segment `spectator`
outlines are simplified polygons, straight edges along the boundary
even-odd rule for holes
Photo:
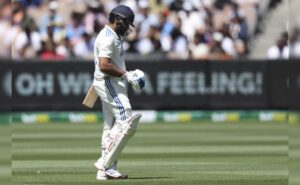
[[[232,3],[231,5],[233,9],[233,15],[231,19],[230,25],[230,29],[232,26],[232,37],[236,39],[236,40],[240,39],[244,41],[246,43],[248,39],[248,26],[244,16],[244,12],[242,11],[237,3]]]
[[[174,26],[169,19],[171,19],[172,16],[173,18],[173,14],[169,16],[168,17],[169,13],[167,12],[165,12],[161,14],[160,19],[159,26],[158,26],[160,29],[160,37],[161,49],[164,51],[169,51],[171,47],[171,38],[170,40],[171,31],[173,30]]]
[[[225,52],[224,57],[228,59],[243,57],[247,55],[249,35],[248,18],[244,8],[256,9],[258,0],[200,0],[189,0],[185,1],[181,0],[116,0],[110,1],[88,0],[89,1],[77,0],[60,1],[54,0],[35,0],[31,1],[25,0],[14,0],[13,23],[11,30],[6,38],[8,45],[14,45],[12,50],[14,58],[18,59],[32,57],[49,58],[52,54],[59,58],[68,58],[76,57],[88,59],[92,59],[93,56],[89,54],[91,49],[91,45],[96,35],[108,21],[106,17],[108,12],[117,4],[126,4],[136,11],[135,23],[136,27],[136,32],[131,33],[126,39],[124,47],[130,55],[151,55],[156,54],[173,59],[204,59],[212,57],[217,61],[217,53]],[[21,12],[22,8],[26,10],[29,6],[35,18],[34,21],[26,11]],[[41,57],[41,53],[47,53],[46,57]],[[0,24],[4,29],[0,31],[5,31],[4,23]],[[51,33],[49,36],[49,27],[51,27]],[[71,7],[68,9],[59,7]],[[216,31],[220,32],[216,37]],[[221,40],[216,40],[216,38],[221,38]]]
[[[270,0],[269,5],[270,8],[274,8],[283,0]]]
[[[166,3],[163,2],[166,0],[149,0],[149,2],[152,13],[154,13],[158,15],[162,12],[168,11],[167,10],[168,8]]]
[[[210,53],[211,53],[209,58],[211,59],[209,60],[227,60],[232,59],[232,56],[231,56],[225,52],[226,51],[222,48],[222,44],[221,44],[224,37],[220,32],[215,32],[214,34],[213,32],[212,38],[213,38],[212,42],[210,46]]]
[[[74,51],[75,57],[84,58],[84,59],[88,59],[93,57],[93,43],[94,45],[92,38],[91,40],[91,35],[87,34],[89,33],[84,33],[77,43],[77,44],[74,45]]]
[[[225,53],[233,57],[236,57],[237,56],[237,52],[235,46],[234,40],[232,38],[231,33],[230,35],[229,25],[224,24],[221,29],[221,33],[223,36],[223,38],[221,42],[221,45],[222,49],[226,52]]]
[[[38,30],[30,30],[33,28],[27,27],[26,26],[25,30],[20,31],[16,37],[15,47],[17,52],[18,52],[17,56],[15,55],[14,54],[14,58],[19,58],[17,57],[26,58],[36,58],[34,57],[38,54],[37,53],[41,48],[41,41],[40,34],[36,31]]]
[[[180,29],[179,30],[180,25],[177,26],[179,27],[175,27],[172,31],[171,34],[171,38],[172,42],[171,49],[169,52],[168,57],[172,59],[187,59],[188,57],[188,44],[186,36],[182,33]]]
[[[184,1],[182,0],[174,0],[169,6],[169,10],[172,11],[179,12],[179,11],[183,10],[183,5]]]
[[[159,23],[159,19],[157,15],[151,13],[150,11],[149,4],[147,0],[142,0],[138,2],[139,11],[136,16],[136,24],[138,28],[138,38],[141,39],[145,38],[148,34],[149,30],[151,26],[157,26]]]
[[[272,60],[279,59],[289,59],[289,49],[287,43],[288,42],[287,33],[285,32],[286,33],[282,33],[281,37],[278,40],[276,44],[272,46],[268,49],[267,58]]]
[[[7,58],[11,56],[11,40],[13,39],[10,34],[12,30],[11,29],[11,9],[12,11],[11,2],[8,0],[3,1],[5,2],[1,2],[0,7],[0,39],[1,43],[0,48],[0,57],[4,57]]]
[[[13,11],[12,28],[11,36],[13,37],[12,44],[12,58],[15,59],[28,58],[32,58],[36,56],[36,51],[40,50],[40,36],[38,32],[36,30],[37,28],[35,22],[32,17],[31,17],[27,14],[27,10],[23,7],[18,5],[16,5]]]
[[[88,1],[87,7],[87,11],[84,17],[85,32],[89,34],[98,33],[104,26],[104,25],[108,23],[105,13],[104,7],[100,2],[96,0],[91,0],[93,1]]]
[[[159,27],[155,26],[151,26],[150,31],[149,29],[149,34],[148,36],[151,42],[152,42],[153,48],[152,52],[155,53],[157,53],[163,50],[161,49],[160,36],[160,32]]]
[[[39,53],[40,59],[45,60],[63,60],[64,58],[63,56],[57,53],[57,44],[54,39],[54,30],[55,30],[54,26],[48,26],[47,29],[47,39],[46,39],[42,41],[42,45],[41,49]]]
[[[56,53],[66,59],[70,58],[74,58],[75,57],[74,48],[70,41],[71,40],[67,37],[66,37],[57,45],[56,49]]]
[[[77,12],[73,11],[71,14],[71,20],[70,24],[66,26],[66,37],[68,37],[74,46],[75,45],[78,43],[85,32],[85,27],[83,22],[84,14],[81,12]]]
[[[12,57],[13,58],[15,59],[20,58],[34,58],[37,54],[41,47],[41,38],[39,33],[37,29],[38,29],[34,19],[29,15],[26,8],[21,5],[17,7],[16,5],[17,9],[15,9],[14,17],[16,22],[15,22],[19,27],[18,31],[15,36],[14,45],[13,44],[14,51]]]
[[[210,49],[208,45],[208,41],[206,37],[205,38],[205,34],[204,30],[198,30],[194,37],[193,43],[191,43],[190,47],[191,55],[192,59],[197,60],[205,60],[209,59],[209,55]]]
[[[47,32],[48,26],[51,26],[53,28],[54,40],[54,41],[58,43],[59,42],[63,39],[64,35],[64,28],[65,24],[63,19],[61,15],[60,16],[58,12],[59,2],[54,0],[53,0],[48,3],[48,8],[49,12],[41,18],[40,23],[40,33],[42,36],[43,37],[47,37]]]
[[[60,61],[64,59],[62,55],[56,54],[56,53],[54,45],[49,42],[46,42],[42,41],[41,45],[42,45],[41,49],[39,53],[40,59],[43,61]]]
[[[299,28],[295,28],[292,33],[290,40],[290,57],[293,58],[300,58],[300,32]]]
[[[224,6],[231,3],[231,0],[216,0],[214,5],[217,9],[221,10],[225,7]]]
[[[135,32],[130,32],[126,39],[126,41],[124,43],[124,49],[129,53],[137,53],[140,51],[138,51],[136,46],[138,42],[137,33]]]
[[[41,5],[43,0],[19,0],[20,4],[24,7],[33,6],[40,6]]]
[[[230,34],[233,39],[236,40],[240,39],[244,41],[245,42],[247,42],[247,25],[242,18],[234,15],[231,20],[230,24],[229,25]]]

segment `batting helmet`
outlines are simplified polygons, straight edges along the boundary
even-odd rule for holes
[[[131,8],[127,7],[129,6],[122,5],[118,5],[118,6],[112,9],[110,13],[110,17],[112,15],[117,15],[124,19],[129,24],[134,27],[133,21],[134,22],[135,15]]]

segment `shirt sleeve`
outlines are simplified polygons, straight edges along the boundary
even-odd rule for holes
[[[97,56],[99,57],[103,57],[112,58],[113,50],[114,39],[113,37],[105,36],[107,37],[103,37],[98,41],[97,48]]]

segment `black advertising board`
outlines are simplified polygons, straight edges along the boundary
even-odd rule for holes
[[[1,60],[0,65],[0,83],[1,81],[0,90],[0,111],[10,111],[12,107],[11,100],[11,62],[7,60]]]
[[[288,100],[289,108],[292,109],[300,109],[300,62],[298,61],[290,61],[288,67],[288,98],[285,98]]]
[[[288,75],[292,70],[293,76],[300,77],[297,69],[288,67],[288,62],[255,61],[213,62],[173,61],[164,61],[162,62],[127,62],[127,69],[133,69],[138,68],[144,71],[146,75],[146,88],[142,93],[137,94],[130,90],[129,95],[132,105],[134,109],[241,109],[256,109],[260,108],[271,109],[284,109],[289,107],[289,102],[286,97],[288,92],[295,97],[299,91],[299,82],[292,82],[291,87],[298,88],[298,91],[287,91]],[[15,63],[12,65],[13,73],[12,83],[13,101],[13,106],[14,110],[86,110],[81,103],[88,89],[92,83],[94,66],[93,62],[31,62]],[[299,106],[299,101],[294,101],[295,106]],[[98,103],[96,109],[100,109],[100,103]]]
[[[143,63],[139,63],[131,66],[144,69],[147,75],[147,85],[143,93],[139,95],[132,95],[131,98],[135,103],[146,108],[156,107],[166,109],[170,108],[182,109],[195,108],[199,109],[214,108],[256,108],[267,107],[266,94],[266,72],[265,74],[266,63],[260,62],[255,64],[248,62],[229,62],[182,62]]]
[[[81,104],[84,94],[86,93],[92,82],[92,72],[94,67],[91,63],[81,62],[25,62],[21,63],[15,63],[13,66],[12,90],[13,100],[13,105],[15,110],[31,109],[37,110],[42,109],[48,110],[57,109],[61,110],[65,109],[76,110],[83,108]]]

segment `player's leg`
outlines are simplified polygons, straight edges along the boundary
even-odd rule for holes
[[[109,139],[110,131],[112,129],[114,122],[115,121],[114,116],[112,113],[112,111],[110,111],[108,106],[106,102],[102,101],[102,106],[103,118],[104,122],[103,125],[103,129],[101,143],[101,156],[95,163],[95,167],[98,169],[96,179],[99,180],[106,180],[108,179],[105,172],[107,170],[104,168],[103,161],[103,160],[105,153],[104,151],[106,150],[107,143]]]
[[[102,104],[103,117],[104,119],[103,130],[101,144],[101,156],[104,156],[105,154],[106,147],[109,140],[110,134],[110,132],[113,127],[115,122],[115,118],[107,103],[103,101]]]
[[[110,168],[106,169],[103,164],[103,158],[105,158],[105,152],[108,141],[110,136],[110,132],[114,124],[115,120],[115,119],[112,113],[108,108],[106,103],[104,102],[102,102],[102,106],[103,114],[104,118],[103,129],[101,144],[101,149],[102,153],[100,158],[96,161],[95,165],[98,170],[97,173],[96,179],[98,180],[117,179],[126,179],[128,175],[124,175],[117,171],[117,161],[116,161],[112,164]]]
[[[110,140],[108,145],[105,150],[104,167],[108,168],[117,160],[122,151],[130,137],[132,137],[136,131],[137,125],[141,115],[132,116],[132,111],[131,106],[129,100],[127,96],[127,91],[126,86],[123,82],[111,79],[107,77],[105,79],[105,83],[113,100],[114,104],[112,104],[112,109],[114,113],[115,117],[115,124],[110,133]]]
[[[107,177],[105,172],[106,170],[104,167],[103,163],[103,159],[105,156],[105,152],[104,152],[106,148],[108,139],[109,139],[110,131],[111,130],[113,126],[115,121],[115,117],[113,113],[109,104],[110,100],[106,93],[107,89],[105,85],[104,80],[98,79],[100,80],[94,80],[93,85],[94,90],[101,99],[103,116],[103,129],[101,141],[101,156],[94,164],[97,169],[98,169],[96,178],[98,179],[96,180],[107,180]],[[112,166],[115,167],[116,169],[116,166]]]
[[[106,102],[102,102],[102,106],[103,114],[104,118],[103,129],[101,144],[101,156],[97,161],[95,164],[96,168],[98,168],[97,177],[98,180],[117,179],[122,179],[127,178],[127,175],[124,175],[118,172],[117,169],[117,161],[114,162],[108,169],[104,168],[103,163],[101,158],[105,158],[105,153],[106,147],[108,144],[109,139],[110,135],[110,132],[113,127],[115,122],[115,118],[111,110]],[[108,173],[109,175],[106,174]]]
[[[125,124],[119,125],[120,124],[115,125],[111,132],[113,134],[114,134],[111,138],[109,145],[106,149],[105,153],[104,167],[109,166],[115,162],[117,160],[128,141],[134,134],[136,131],[138,123],[142,115],[138,114],[130,118]]]
[[[106,147],[108,144],[108,143],[110,136],[111,129],[112,129],[115,123],[115,118],[107,103],[106,102],[102,102],[102,107],[103,115],[104,119],[102,136],[101,143],[101,157],[105,157],[105,153]],[[109,169],[117,170],[117,161],[115,161]],[[96,163],[95,165],[99,167],[96,168],[103,168],[104,170],[104,166],[100,166],[100,164]]]
[[[117,110],[119,106],[113,99],[113,97],[108,94],[108,90],[109,90],[103,83],[102,85],[100,80],[96,84],[95,89],[97,93],[101,98],[104,118],[103,132],[101,145],[102,151],[102,155],[100,159],[95,163],[95,165],[98,170],[97,175],[97,179],[100,180],[106,180],[107,178],[112,179],[122,179],[127,178],[127,175],[123,175],[116,171],[117,167],[117,161],[115,160],[111,165],[104,168],[103,162],[106,154],[105,153],[106,147],[109,145],[108,142],[110,135],[111,130],[115,123],[115,114],[120,114],[120,112],[116,112],[115,110]]]

